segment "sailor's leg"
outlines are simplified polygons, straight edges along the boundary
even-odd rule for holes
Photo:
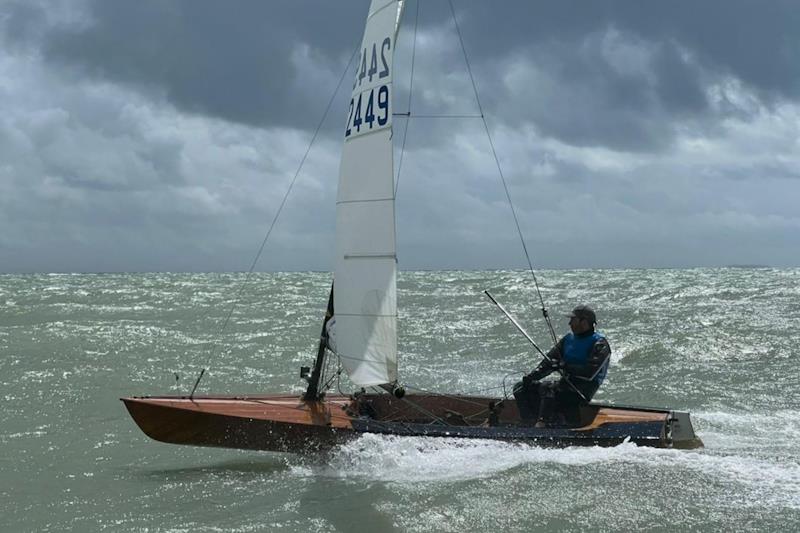
[[[513,393],[516,400],[517,406],[522,420],[537,420],[539,409],[539,401],[538,382],[518,382],[513,389]]]
[[[583,398],[568,384],[563,379],[558,382],[558,386],[555,394],[558,410],[563,416],[567,423],[580,423],[580,407],[587,404],[591,399],[599,387],[599,385],[593,382],[585,382],[573,383],[583,395]]]
[[[539,408],[539,419],[544,423],[549,424],[557,421],[559,408],[557,394],[557,384],[553,382],[549,382],[545,383],[540,383],[538,388],[539,390],[540,403]]]

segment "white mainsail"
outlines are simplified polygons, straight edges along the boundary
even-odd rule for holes
[[[336,254],[334,280],[335,323],[333,345],[352,381],[359,386],[381,385],[395,382],[397,378],[397,332],[395,210],[392,140],[392,65],[396,38],[403,2],[396,0],[372,0],[366,24],[350,105],[340,168],[336,221]]]

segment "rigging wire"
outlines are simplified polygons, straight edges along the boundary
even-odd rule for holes
[[[420,405],[413,402],[408,398],[404,396],[404,397],[399,399],[399,401],[406,403],[416,410],[431,418],[432,422],[430,423],[437,422],[443,425],[448,426],[453,425],[448,422],[442,418],[437,416],[431,411],[424,408]],[[373,386],[374,387],[370,387],[380,395],[383,391]]]
[[[306,150],[275,214],[263,240],[256,254],[244,279],[240,284],[233,302],[227,315],[219,334],[223,334],[227,327],[234,311],[238,305],[245,286],[249,280],[273,230],[300,173],[311,149],[327,117],[344,79],[356,55],[360,49],[360,44],[353,52],[342,74],[319,122]],[[193,387],[189,397],[192,398],[208,368],[212,359],[219,353],[215,351],[219,343],[213,342],[210,348],[210,354]]]
[[[399,156],[397,177],[395,183],[394,197],[397,196],[408,131],[412,118],[431,119],[445,118],[456,119],[471,119],[480,118],[483,122],[500,176],[515,222],[517,229],[542,307],[542,312],[554,343],[557,341],[538,283],[532,263],[517,217],[490,133],[485,118],[476,85],[456,17],[452,1],[449,2],[460,43],[480,114],[463,113],[459,114],[412,114],[412,104],[417,37],[420,5],[420,0],[417,0],[414,27],[414,35],[412,45],[412,51],[408,102],[405,113],[392,113],[394,115],[407,117]],[[503,389],[503,400],[508,398],[505,383],[506,375],[501,386],[487,389],[478,392]],[[417,389],[424,392],[455,398],[456,396]]]
[[[396,198],[399,185],[404,153],[408,131],[410,126],[411,110],[411,105],[413,92],[414,70],[415,56],[420,4],[421,0],[417,0],[416,9],[411,63],[409,93],[407,107],[408,112],[403,136],[398,165],[397,177],[395,181],[394,196]]]
[[[342,393],[340,386],[340,377],[343,370],[343,366],[340,355],[334,349],[329,346],[325,347],[326,352],[325,363],[322,369],[319,381],[322,385],[319,389],[320,395],[330,389],[335,380],[340,393]],[[333,358],[328,355],[336,355],[336,368],[334,373],[330,376],[330,372]]]
[[[502,183],[514,220],[516,227],[528,264],[541,305],[541,310],[554,344],[555,345],[558,341],[542,296],[538,282],[519,222],[499,160],[482,107],[470,64],[456,15],[452,0],[448,0],[457,33],[478,107],[480,114]]]
[[[445,393],[427,390],[417,387],[406,385],[407,390],[413,390],[427,394],[451,399],[460,401],[460,402],[474,405],[484,407],[484,403],[465,398],[464,396],[471,396],[476,393],[479,393],[503,389],[503,395],[497,402],[493,402],[496,406],[502,404],[511,397],[506,385],[506,381],[510,376],[518,374],[524,370],[515,370],[503,375],[502,385],[493,387],[486,388],[463,392],[459,394]],[[490,406],[474,413],[466,415],[462,414],[465,418],[473,419],[483,415],[492,411],[493,407]]]
[[[404,113],[393,113],[393,115],[398,116],[403,116],[416,119],[422,118],[427,119],[439,119],[443,118],[456,119],[473,119],[482,118],[482,115],[472,114],[412,114],[409,112]]]
[[[502,399],[506,399],[510,397],[505,386],[505,380],[512,375],[517,375],[522,372],[525,372],[525,369],[517,369],[505,374],[503,378],[503,384],[490,387],[469,390],[457,393],[446,393],[425,389],[411,385],[405,384],[406,389],[410,391],[415,391],[436,396],[459,400],[466,403],[471,403],[477,405],[483,405],[482,403],[471,400],[466,400],[463,396],[473,396],[479,393],[494,391],[502,389],[504,393]]]

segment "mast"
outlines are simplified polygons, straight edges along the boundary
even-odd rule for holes
[[[333,284],[332,284],[326,311],[322,326],[318,351],[313,369],[304,398],[306,400],[313,401],[318,400],[320,395],[319,384],[324,363],[328,339],[328,335],[327,326],[334,313],[334,299]]]

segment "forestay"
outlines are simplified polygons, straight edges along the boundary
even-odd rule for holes
[[[350,102],[341,162],[337,202],[335,280],[335,325],[332,342],[352,381],[359,386],[387,384],[397,381],[397,315],[396,292],[395,205],[393,181],[392,122],[392,63],[398,26],[404,2],[396,0],[372,0],[363,38],[360,57]]]

